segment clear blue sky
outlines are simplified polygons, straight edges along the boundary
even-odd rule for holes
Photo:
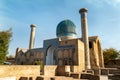
[[[106,48],[113,47],[119,50],[120,50],[120,5],[120,0],[0,0],[0,31],[2,30],[6,30],[12,27],[13,35],[12,40],[10,44],[9,53],[11,54],[15,54],[16,48],[19,47],[23,48],[27,48],[29,47],[30,29],[30,24],[36,24],[37,26],[35,42],[35,48],[38,48],[43,46],[43,40],[47,39],[56,38],[56,27],[59,22],[65,19],[69,19],[72,20],[77,27],[78,38],[79,37],[81,37],[81,25],[80,20],[79,9],[84,7],[87,8],[88,8],[88,22],[89,32],[89,36],[93,36],[98,35],[101,41],[101,42],[103,49]]]

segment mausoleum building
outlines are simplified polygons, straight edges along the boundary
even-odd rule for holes
[[[56,31],[56,35],[57,37],[52,39],[48,39],[43,41],[43,47],[39,48],[34,48],[34,39],[36,26],[35,25],[31,25],[31,29],[30,42],[29,49],[17,48],[16,53],[15,63],[21,65],[35,65],[37,61],[40,61],[45,67],[46,65],[53,66],[53,65],[60,66],[72,66],[72,67],[71,71],[75,72],[76,67],[78,72],[79,72],[83,70],[97,68],[102,68],[104,67],[103,54],[101,44],[98,36],[88,36],[87,16],[87,9],[83,8],[78,12],[80,12],[81,18],[81,28],[82,36],[83,37],[79,38],[76,36],[80,34],[77,34],[76,29],[77,26],[70,20],[64,20],[60,22],[57,26]]]

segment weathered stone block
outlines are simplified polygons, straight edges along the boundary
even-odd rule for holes
[[[91,75],[90,73],[82,73],[80,77],[80,79],[90,79]]]
[[[109,74],[120,74],[120,69],[112,68],[114,69],[110,68],[112,69],[109,69]]]
[[[99,75],[92,75],[87,79],[92,80],[100,80],[100,79]]]
[[[33,78],[31,77],[29,77],[29,80],[33,80]]]
[[[65,76],[67,77],[70,77],[70,72],[65,72]]]
[[[70,71],[70,66],[65,66],[65,72],[70,72],[71,70]]]
[[[96,75],[100,75],[101,74],[101,70],[99,69],[94,69],[94,74]]]
[[[108,80],[108,75],[101,75],[100,78],[100,80]]]
[[[70,77],[72,77],[76,79],[80,79],[80,73],[72,73],[71,72]]]
[[[39,77],[37,77],[36,80],[41,80],[41,78]]]
[[[91,75],[89,79],[90,80],[108,80],[108,76],[106,75]]]
[[[43,77],[39,76],[35,78],[37,79],[35,80],[51,80],[51,78],[46,76],[41,76]]]
[[[28,80],[28,77],[20,77],[20,79],[18,80]]]
[[[55,73],[57,66],[52,66],[54,65],[50,66],[46,66],[48,65],[44,66],[44,75],[47,76],[55,76]]]
[[[109,74],[108,77],[109,79],[114,80],[120,80],[120,74]]]
[[[92,70],[86,70],[87,74],[88,73],[94,74],[94,71]]]
[[[55,78],[50,78],[50,80],[55,80]]]
[[[56,75],[55,80],[73,80],[73,78],[69,77],[60,76],[57,76]]]
[[[36,80],[44,80],[44,78],[42,77],[38,77],[40,76],[36,77]]]
[[[108,75],[109,73],[108,69],[101,69],[101,75]]]

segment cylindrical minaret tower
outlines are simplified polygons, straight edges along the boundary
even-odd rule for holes
[[[89,47],[89,42],[88,35],[88,31],[87,18],[87,11],[89,11],[85,8],[83,8],[79,10],[79,12],[81,15],[81,22],[82,36],[82,40],[84,43],[85,59],[85,69],[91,69],[90,60]]]
[[[32,24],[30,25],[31,29],[30,38],[29,49],[32,49],[34,46],[35,34],[35,32],[36,26]]]

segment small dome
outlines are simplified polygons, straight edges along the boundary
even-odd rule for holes
[[[64,20],[60,22],[57,26],[57,28],[56,33],[57,37],[67,36],[76,37],[77,33],[76,32],[76,27],[74,23],[70,20]]]

